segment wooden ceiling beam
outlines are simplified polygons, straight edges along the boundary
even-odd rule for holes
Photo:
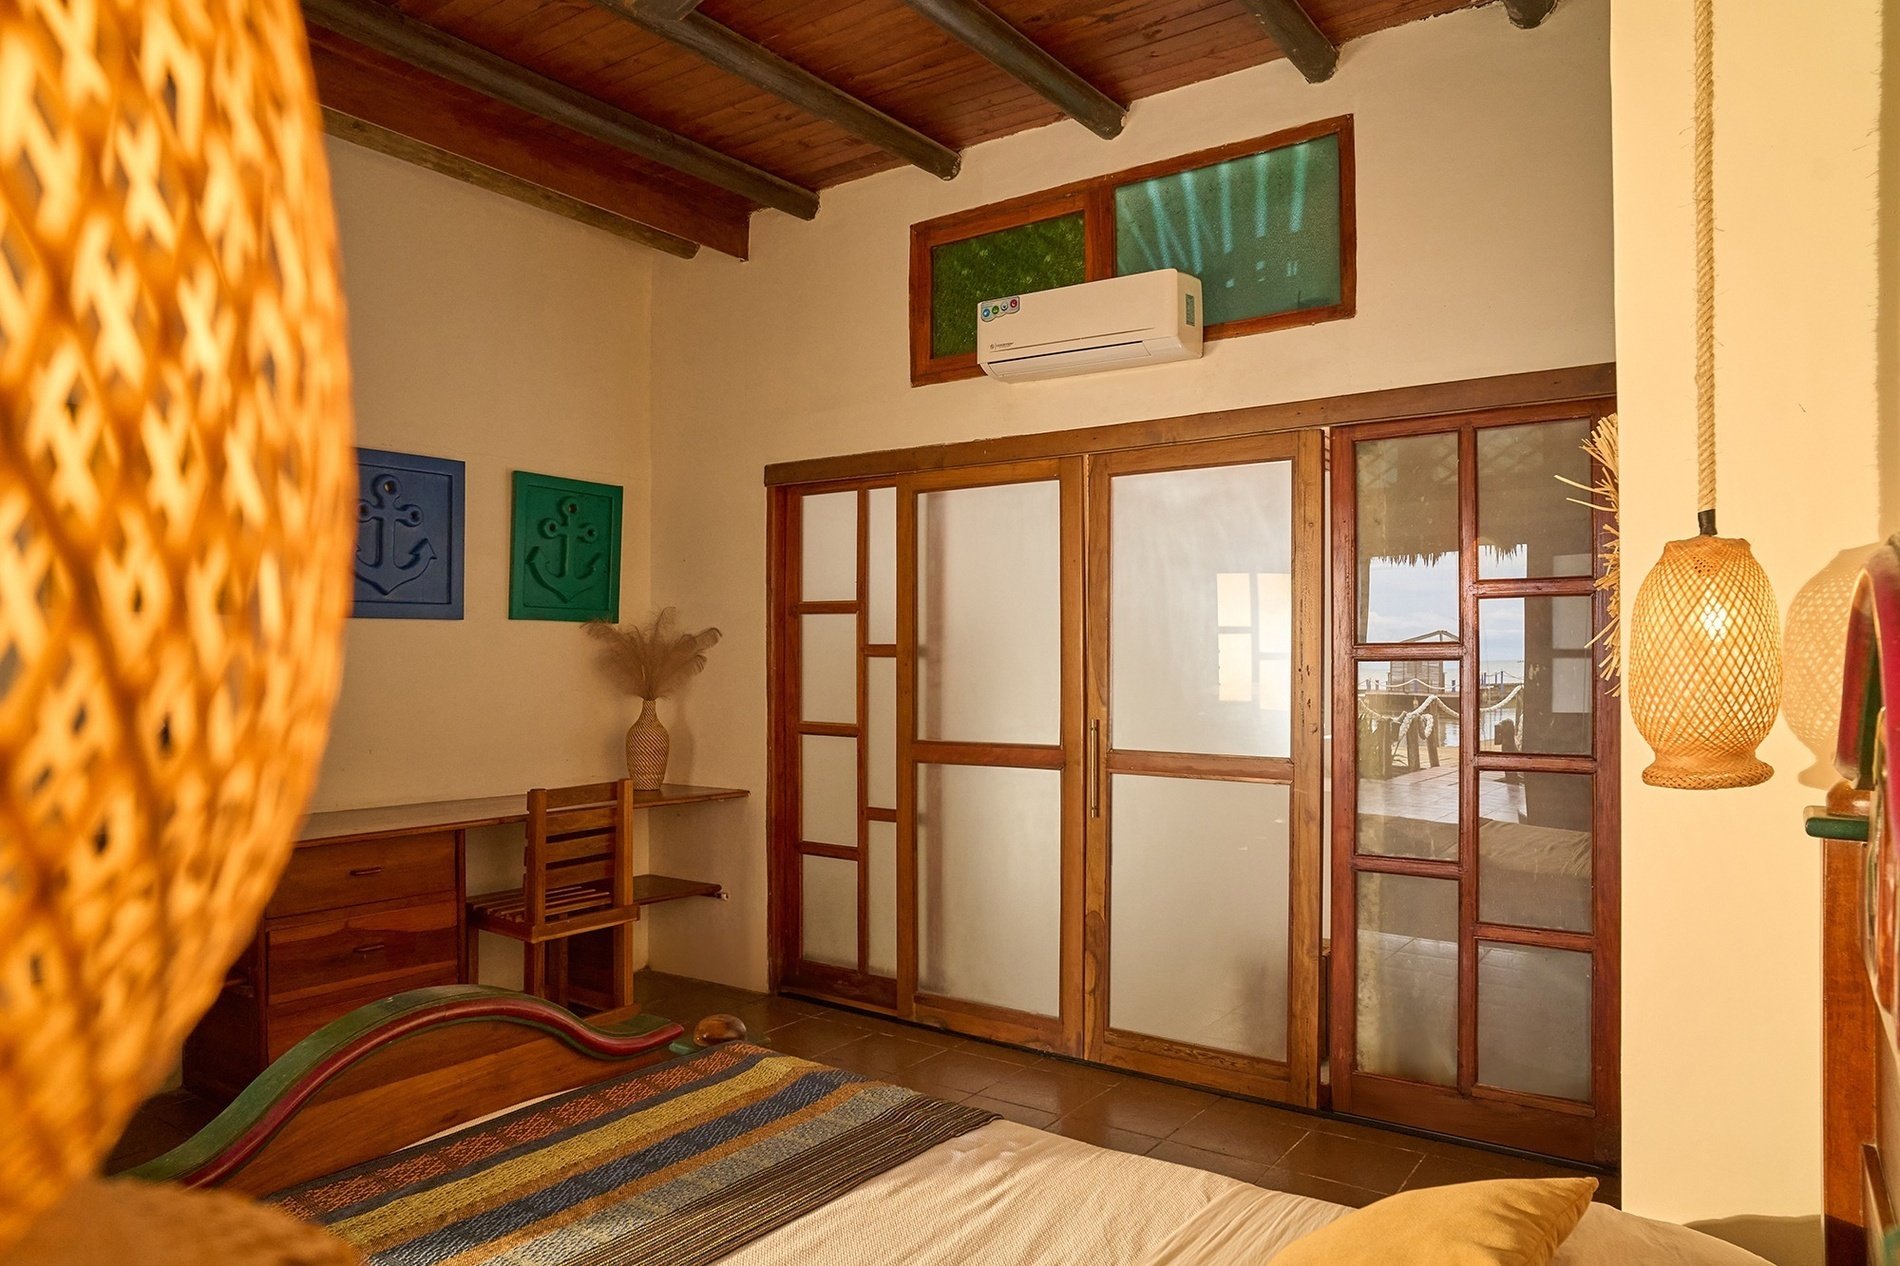
[[[1259,21],[1287,58],[1310,84],[1322,82],[1334,75],[1338,59],[1338,48],[1320,29],[1298,0],[1241,0]]]
[[[325,106],[323,113],[326,132],[337,138],[434,171],[682,259],[691,259],[698,253],[699,244],[612,213],[549,188]]]
[[[1556,6],[1557,0],[1504,0],[1504,6],[1513,25],[1523,29],[1535,29],[1549,16]]]
[[[1113,139],[1124,129],[1127,108],[1106,95],[977,0],[903,0],[911,8],[1033,90],[1104,139]]]
[[[818,194],[656,126],[625,111],[523,67],[372,0],[302,0],[307,20],[384,54],[629,153],[635,154],[755,202],[807,220],[815,218]]]
[[[626,19],[657,36],[694,53],[727,72],[947,181],[957,176],[962,160],[957,152],[692,9],[674,18],[667,10],[677,6],[675,0],[593,0],[600,7]]]
[[[678,175],[668,169],[573,133],[467,88],[432,75],[319,27],[311,28],[309,46],[319,99],[328,113],[349,118],[467,162],[467,172],[429,159],[418,149],[398,153],[394,141],[382,148],[396,156],[481,185],[480,170],[491,170],[571,202],[742,259],[748,255],[750,202]],[[368,134],[359,132],[348,139],[365,142]]]

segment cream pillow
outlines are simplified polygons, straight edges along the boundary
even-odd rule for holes
[[[1298,1239],[1270,1260],[1273,1266],[1389,1266],[1398,1262],[1423,1266],[1545,1266],[1587,1210],[1598,1182],[1591,1178],[1502,1179],[1420,1189],[1389,1196]]]

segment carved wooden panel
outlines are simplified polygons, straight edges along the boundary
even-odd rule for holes
[[[354,568],[353,616],[368,618],[463,619],[464,462],[361,448],[357,449],[359,478],[358,523]]]
[[[514,475],[513,530],[511,556],[510,617],[516,619],[579,621],[600,618],[618,621],[619,607],[622,487],[517,471]]]

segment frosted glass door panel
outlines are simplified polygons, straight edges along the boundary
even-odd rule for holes
[[[1289,787],[1281,785],[1118,775],[1112,779],[1110,1026],[1115,1029],[1276,1060],[1287,1055],[1289,873],[1290,859]]]
[[[1358,876],[1356,1061],[1359,1071],[1396,1076],[1442,1085],[1456,1085],[1457,1075],[1459,888],[1453,880],[1364,872]]]
[[[805,601],[855,600],[857,575],[857,495],[855,491],[803,496],[802,500],[800,598]]]
[[[802,955],[805,960],[853,970],[857,968],[857,865],[850,861],[806,854],[802,858]]]
[[[971,766],[923,766],[918,769],[917,808],[919,991],[1047,1016],[1059,1015],[1061,781],[1059,771]]]
[[[802,837],[803,841],[856,847],[858,841],[857,762],[856,741],[848,738],[807,735],[800,738],[802,761]]]
[[[1592,961],[1588,954],[1542,947],[1480,943],[1478,970],[1478,1078],[1481,1083],[1500,1088],[1587,1102],[1591,1100],[1591,1015]]]
[[[866,663],[867,683],[865,737],[867,747],[866,802],[868,807],[894,809],[896,804],[896,660],[887,657],[867,659]]]
[[[856,723],[857,621],[853,615],[809,615],[801,617],[801,678],[800,711],[802,721]]]
[[[865,857],[867,890],[868,972],[874,976],[894,977],[897,969],[896,824],[875,821],[868,824],[868,845]]]
[[[918,498],[918,736],[929,741],[1055,744],[1060,737],[1060,506],[1057,482],[1037,482],[922,493]]]
[[[874,644],[893,644],[896,640],[896,490],[892,488],[874,488],[869,491],[867,557],[868,640]]]
[[[1279,461],[1117,476],[1111,486],[1112,541],[1111,622],[1113,742],[1116,749],[1283,757],[1290,754],[1292,647],[1292,462]]]

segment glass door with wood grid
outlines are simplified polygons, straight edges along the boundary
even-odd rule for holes
[[[1330,1065],[1334,1107],[1345,1112],[1575,1159],[1607,1163],[1617,1158],[1617,730],[1615,704],[1596,674],[1594,638],[1606,618],[1606,598],[1595,589],[1605,517],[1582,503],[1594,472],[1582,446],[1599,408],[1523,409],[1449,419],[1343,427],[1332,432],[1334,544],[1332,1029]]]
[[[774,663],[772,959],[777,984],[1005,1041],[1080,1055],[1080,635],[1081,463],[1079,457],[799,489],[773,499]]]
[[[1304,432],[1114,453],[1091,458],[1088,584],[1087,987],[1090,1056],[1103,1062],[1274,1099],[1313,1104],[1318,1078],[1321,766],[1319,648],[1323,635],[1320,434]]]
[[[887,482],[811,488],[775,500],[770,521],[773,556],[772,614],[777,633],[771,644],[775,735],[771,745],[774,837],[771,933],[776,978],[784,984],[871,1006],[894,1007],[897,945],[896,629],[897,625],[896,488]]]

